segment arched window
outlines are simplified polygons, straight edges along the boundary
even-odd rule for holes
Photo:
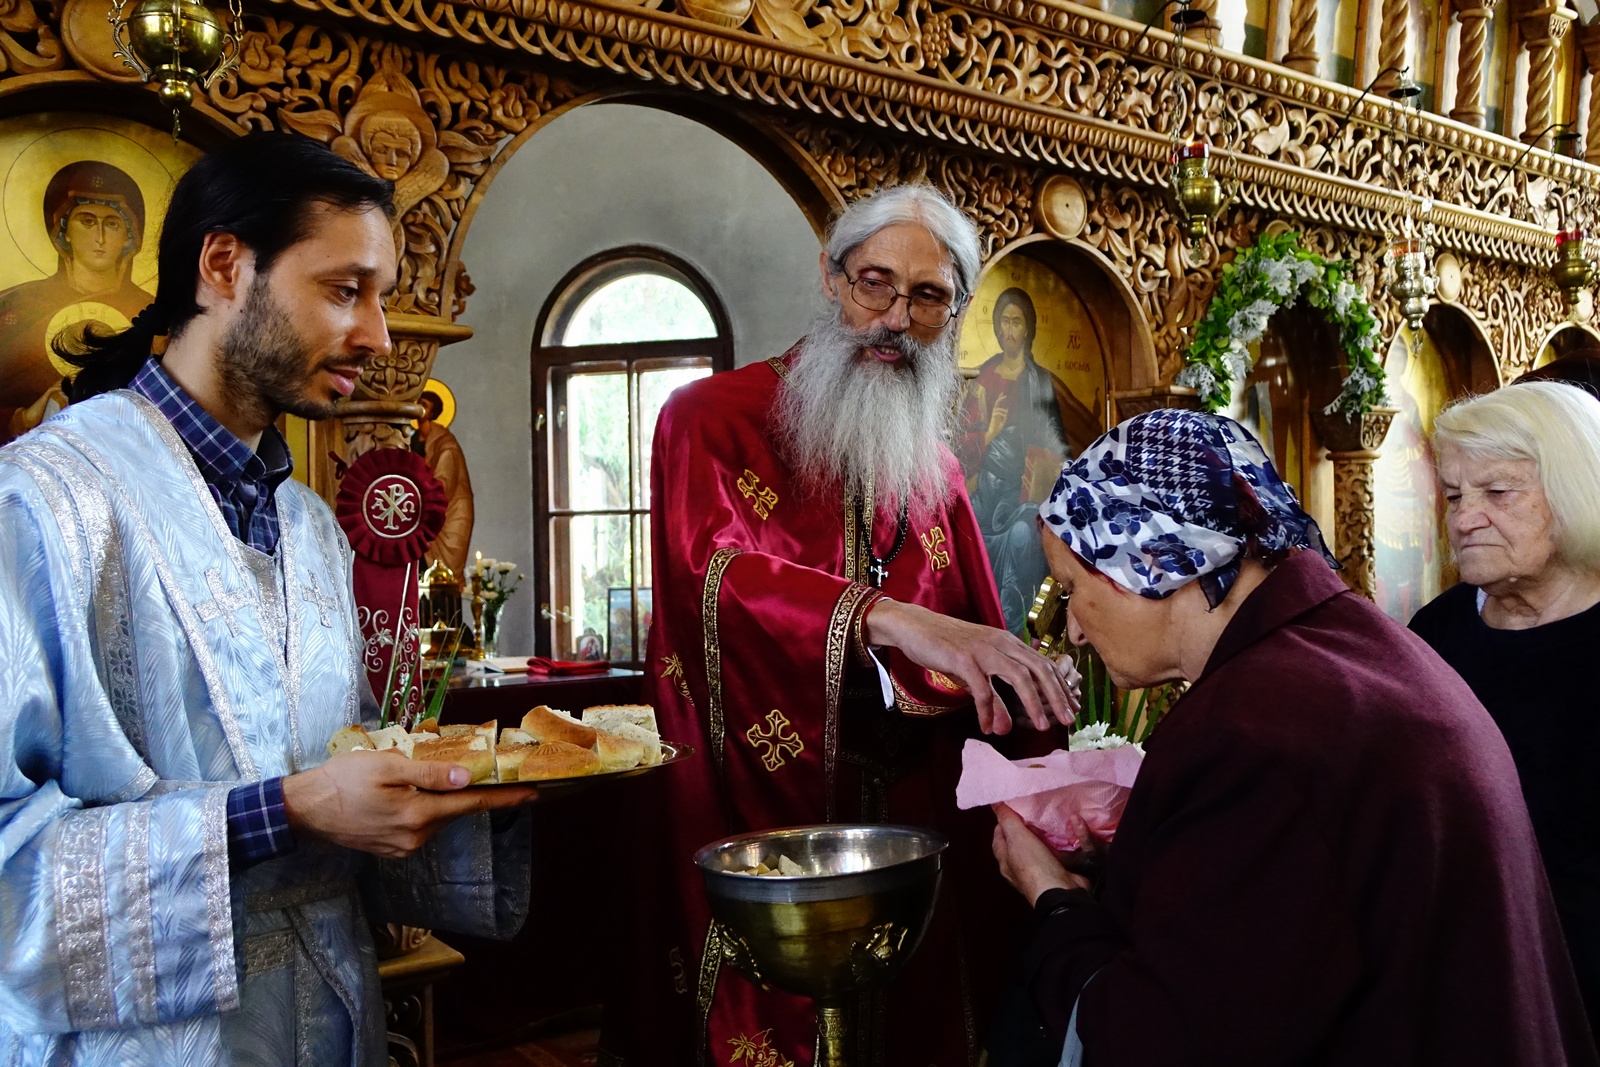
[[[670,393],[680,385],[732,366],[731,339],[725,314],[706,281],[686,263],[657,249],[631,248],[605,253],[577,266],[558,286],[542,312],[533,358],[537,554],[541,619],[535,642],[539,652],[557,658],[608,658],[620,667],[642,663],[652,610],[649,519],[650,452],[657,415]]]

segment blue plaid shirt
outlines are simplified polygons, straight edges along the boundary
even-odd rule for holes
[[[191,453],[202,476],[229,527],[242,542],[270,556],[275,550],[280,533],[274,490],[292,473],[292,461],[285,441],[274,427],[268,427],[255,451],[224,427],[171,378],[158,361],[151,359],[136,376],[128,387],[153,402],[172,424]]]
[[[285,441],[275,428],[269,427],[254,451],[201,407],[153,358],[136,375],[128,387],[151,401],[172,424],[189,451],[230,529],[240,541],[268,555],[275,551],[280,530],[275,498],[276,488],[291,474],[292,464]],[[233,788],[228,797],[227,814],[231,862],[236,871],[292,850],[295,844],[284,806],[280,777]]]

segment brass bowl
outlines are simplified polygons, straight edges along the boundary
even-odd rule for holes
[[[931,917],[940,882],[946,837],[926,829],[881,825],[819,825],[740,835],[704,846],[694,857],[703,877],[724,960],[760,984],[812,998],[822,1004],[837,1003],[851,993],[890,981],[919,946]],[[759,876],[737,873],[763,862],[775,868],[781,855],[799,864],[807,873],[795,876]]]

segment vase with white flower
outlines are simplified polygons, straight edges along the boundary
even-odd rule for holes
[[[468,580],[479,639],[479,650],[484,659],[498,656],[499,627],[502,610],[508,598],[525,578],[525,573],[516,573],[516,564],[486,557],[479,551],[468,568]]]

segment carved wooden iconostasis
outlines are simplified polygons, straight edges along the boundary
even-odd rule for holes
[[[1079,400],[1105,422],[1191,398],[1171,384],[1224,265],[1274,223],[1298,230],[1306,249],[1350,262],[1388,340],[1400,326],[1380,260],[1401,212],[1419,196],[1429,198],[1446,299],[1478,323],[1487,357],[1505,381],[1529,366],[1568,313],[1547,275],[1554,258],[1553,221],[1536,205],[1551,183],[1595,185],[1600,171],[1538,147],[1514,170],[1525,145],[1484,125],[1533,141],[1550,121],[1574,118],[1596,32],[1564,8],[1486,5],[1427,15],[1420,0],[1274,0],[1255,31],[1192,34],[1184,54],[1197,83],[1197,129],[1237,188],[1206,239],[1191,252],[1164,197],[1173,118],[1171,34],[1065,0],[651,0],[640,5],[554,0],[255,0],[247,6],[240,69],[216,82],[183,116],[183,139],[196,149],[259,127],[298,130],[397,184],[401,282],[389,309],[395,352],[369,367],[339,427],[317,427],[308,456],[407,445],[438,347],[470,336],[472,283],[460,249],[499,168],[557,114],[600,100],[629,99],[675,111],[717,129],[766,165],[820,231],[836,206],[886,183],[926,179],[947,192],[979,227],[989,263],[1019,254],[1062,277],[1093,317],[1107,380]],[[73,110],[167,128],[171,118],[111,55],[105,4],[94,0],[11,4],[0,24],[0,118]],[[1373,426],[1351,426],[1330,484],[1307,493],[1343,555],[1371,564]],[[1431,103],[1399,134],[1390,101],[1316,75],[1362,83],[1392,61],[1417,64]],[[1314,467],[1330,443],[1326,427],[1302,441]],[[1450,22],[1455,44],[1436,50],[1424,27]],[[333,491],[327,470],[310,471],[313,487]],[[1332,38],[1316,28],[1319,17],[1340,24]]]

